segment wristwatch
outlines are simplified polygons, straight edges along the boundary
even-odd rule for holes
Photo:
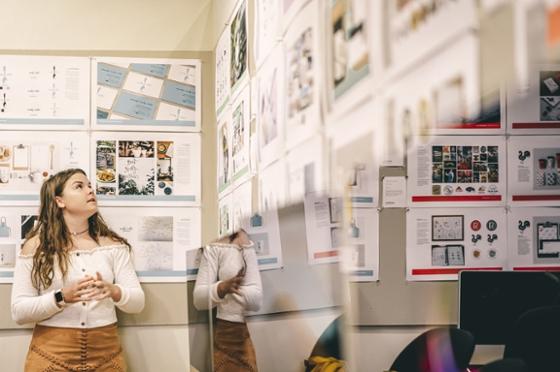
[[[54,293],[55,301],[59,307],[62,307],[66,305],[63,294],[61,289],[54,291]]]

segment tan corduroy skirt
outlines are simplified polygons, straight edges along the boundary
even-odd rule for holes
[[[117,323],[106,326],[88,329],[65,328],[51,327],[36,325],[34,330],[25,365],[25,372],[93,371],[97,372],[122,371],[127,370],[117,330]]]
[[[246,323],[239,323],[216,319],[216,323],[214,331],[214,368],[215,372],[257,372],[256,355]]]

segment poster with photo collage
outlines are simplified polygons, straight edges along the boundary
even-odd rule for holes
[[[38,207],[25,207],[20,206],[16,207],[2,207],[0,211],[0,283],[12,283],[16,260],[21,251],[21,247],[24,242],[26,237],[36,225],[38,217]]]
[[[39,205],[39,192],[44,181],[58,172],[68,168],[82,168],[88,175],[89,165],[89,140],[87,132],[33,132],[32,137],[29,132],[11,131],[2,131],[0,138],[0,205]]]
[[[511,136],[508,140],[508,202],[513,205],[552,206],[560,206],[560,136]]]
[[[1,55],[0,60],[0,129],[21,130],[83,130],[87,128],[89,107],[89,78],[90,62],[88,57]]]
[[[101,213],[111,228],[121,236],[127,239],[132,248],[132,257],[137,274],[141,282],[185,282],[187,278],[187,271],[186,256],[189,251],[196,251],[201,245],[201,212],[199,208],[154,208],[106,207],[101,209]]]
[[[129,58],[107,58],[97,57],[92,59],[92,127],[97,130],[126,130],[191,132],[200,131],[201,121],[201,64],[199,60],[189,59],[151,59]]]
[[[506,188],[506,161],[505,138],[496,136],[464,137],[439,136],[434,138],[423,137],[416,140],[417,145],[409,149],[408,158],[408,173],[407,188],[409,205],[414,207],[443,206],[496,206],[505,204]]]
[[[95,132],[92,136],[92,153],[91,168],[95,175],[91,180],[100,205],[132,205],[137,206],[162,205],[195,206],[200,205],[201,171],[200,155],[201,149],[200,134],[135,133]]]
[[[323,35],[320,26],[320,1],[312,0],[299,12],[287,31],[284,38],[285,57],[286,91],[285,111],[286,119],[286,145],[288,150],[316,134],[321,125],[320,110],[320,98],[322,93],[321,60],[320,47]]]
[[[534,207],[522,207],[520,208],[511,208],[508,212],[508,253],[510,269],[516,271],[536,271],[541,270],[560,271],[560,208]]]
[[[502,207],[485,208],[411,208],[406,215],[406,277],[408,281],[422,281],[457,280],[459,271],[464,270],[505,270],[507,266],[507,245],[506,210]]]

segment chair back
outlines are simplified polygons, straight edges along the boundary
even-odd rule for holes
[[[530,310],[526,312],[517,320],[507,341],[504,352],[504,358],[518,358],[524,360],[530,371],[560,371],[560,306],[548,306]]]
[[[474,337],[470,332],[456,328],[436,328],[425,332],[417,337],[407,345],[397,357],[391,366],[390,370],[401,372],[457,372],[464,371],[467,367],[474,351]]]

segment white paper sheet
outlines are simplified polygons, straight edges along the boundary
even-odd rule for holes
[[[68,168],[81,168],[89,175],[89,143],[88,134],[84,132],[34,132],[32,137],[29,132],[3,131],[0,137],[0,205],[39,205],[39,191],[44,180],[61,170]]]
[[[342,226],[343,212],[341,199],[337,198],[330,198],[327,196],[319,196],[312,194],[307,194],[304,200],[304,205],[308,258],[308,262],[310,265],[339,262],[339,254],[338,247],[340,247],[344,237]]]
[[[254,55],[255,63],[258,69],[262,65],[267,57],[280,39],[281,33],[281,20],[282,0],[262,0],[255,2],[254,40]]]
[[[244,219],[242,225],[243,229],[249,234],[250,238],[255,244],[254,248],[256,252],[258,265],[260,270],[264,270],[277,269],[283,267],[282,256],[282,251],[280,235],[278,213],[276,209],[259,214],[255,214],[249,218]]]
[[[99,209],[109,226],[117,233],[128,240],[132,247],[134,267],[141,282],[185,282],[187,278],[186,251],[195,250],[201,246],[201,210],[197,208],[154,208],[107,207]]]
[[[286,167],[285,160],[281,159],[270,165],[259,173],[259,199],[258,197],[259,203],[258,211],[262,213],[266,211],[281,209],[286,203],[287,186],[286,179]]]
[[[462,137],[440,136],[431,138],[421,137],[415,140],[416,146],[410,148],[408,154],[408,179],[407,188],[409,205],[417,207],[448,206],[496,206],[505,204],[506,186],[506,161],[505,138],[496,136]]]
[[[218,195],[221,196],[230,192],[232,184],[232,135],[231,116],[228,110],[222,115],[218,121],[217,134],[217,181],[218,181],[217,185]]]
[[[556,271],[560,270],[560,208],[532,207],[525,207],[521,208],[511,208],[508,212],[507,216],[508,226],[508,243],[509,269],[517,271],[525,271],[548,270]]]
[[[218,41],[215,52],[215,104],[217,117],[219,117],[224,109],[228,101],[230,93],[230,62],[231,57],[230,32],[227,24]]]
[[[13,273],[18,255],[20,252],[20,248],[24,241],[26,234],[30,232],[36,224],[38,213],[39,211],[37,207],[2,207],[0,211],[0,283],[13,283]]]
[[[508,141],[508,202],[513,205],[554,206],[560,206],[560,136],[511,136]]]
[[[295,204],[303,201],[305,195],[310,193],[321,194],[326,193],[328,181],[325,160],[327,156],[325,149],[324,140],[320,135],[315,137],[301,144],[289,152],[286,157],[287,171],[287,196],[286,200],[287,204]]]
[[[91,149],[92,153],[91,168],[97,176],[92,181],[100,205],[141,206],[171,205],[180,206],[196,206],[200,205],[201,173],[200,149],[201,143],[200,134],[190,133],[191,134],[142,133],[94,132],[92,136]]]
[[[239,95],[233,99],[231,109],[231,145],[232,171],[231,176],[232,182],[236,185],[243,183],[250,175],[250,122],[250,87],[248,84]]]
[[[218,218],[219,224],[218,232],[219,238],[229,234],[233,233],[233,194],[229,193],[221,198],[218,203]]]
[[[80,57],[34,56],[2,55],[0,59],[0,129],[20,130],[25,129],[43,130],[47,129],[66,130],[86,129],[88,123],[89,109],[89,75],[90,63],[88,58]]]
[[[506,210],[501,207],[488,208],[412,208],[407,211],[406,220],[407,237],[406,252],[407,281],[417,281],[457,280],[459,270],[506,270],[507,263]]]
[[[245,219],[250,218],[253,212],[252,195],[253,190],[252,187],[252,180],[250,179],[244,183],[233,190],[232,195],[232,228],[234,232],[242,228],[244,218]]]
[[[390,177],[384,177],[382,183],[383,181],[383,208],[406,208],[406,177],[402,176],[392,176]]]

